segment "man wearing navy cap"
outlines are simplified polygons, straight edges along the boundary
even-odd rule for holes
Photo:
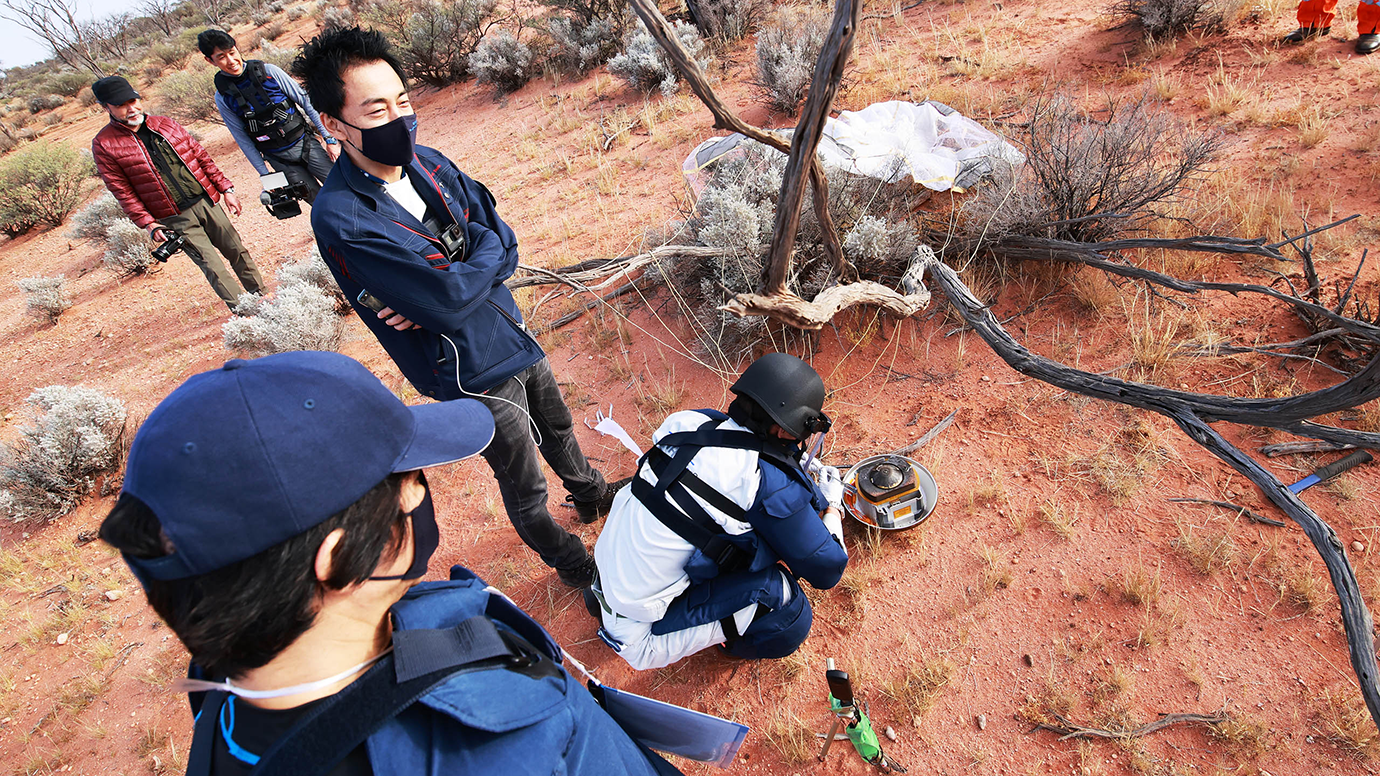
[[[484,454],[497,479],[506,512],[521,539],[568,585],[582,588],[593,582],[595,563],[580,539],[554,522],[547,508],[548,487],[540,466],[543,459],[562,482],[581,522],[590,523],[607,514],[615,491],[586,460],[573,433],[573,421],[541,345],[528,331],[506,281],[519,264],[518,238],[497,212],[495,199],[486,187],[464,174],[439,151],[416,144],[418,120],[409,97],[403,69],[381,32],[351,28],[328,31],[306,43],[292,66],[327,127],[345,148],[312,207],[312,225],[321,254],[343,292],[407,379],[420,394],[442,401],[468,396],[482,400],[495,415],[495,439]]]
[[[440,538],[423,469],[479,454],[493,435],[492,417],[479,402],[466,400],[407,407],[362,365],[337,353],[295,352],[228,364],[191,378],[154,409],[132,443],[121,497],[101,527],[101,537],[120,550],[154,607],[192,654],[194,679],[185,683],[197,713],[188,774],[442,774],[673,774],[677,771],[629,737],[561,666],[562,653],[546,632],[507,599],[459,566],[452,568],[449,581],[418,583]]]

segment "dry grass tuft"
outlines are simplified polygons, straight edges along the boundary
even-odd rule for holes
[[[1207,576],[1231,565],[1237,557],[1239,552],[1237,546],[1229,535],[1223,532],[1197,530],[1193,527],[1182,522],[1178,522],[1178,536],[1170,541],[1170,545],[1200,574]]]
[[[967,507],[969,514],[975,514],[979,505],[990,505],[1006,501],[1005,483],[994,469],[989,475],[986,481],[970,486],[966,494]]]
[[[933,706],[941,690],[950,683],[955,668],[953,663],[946,658],[940,658],[914,660],[907,672],[901,679],[891,682],[883,688],[883,693],[899,703],[905,713],[901,718],[923,717]]]
[[[1162,590],[1162,583],[1159,568],[1149,569],[1140,563],[1123,571],[1120,577],[1108,582],[1109,592],[1114,592],[1120,596],[1122,600],[1133,605],[1149,608],[1159,600]]]
[[[778,706],[776,711],[761,731],[768,744],[779,754],[786,763],[798,765],[813,761],[816,750],[816,739],[812,730],[793,712]]]
[[[982,563],[978,576],[977,599],[984,599],[998,589],[1008,588],[1012,581],[1012,574],[1004,553],[981,542],[975,553]]]
[[[1041,520],[1065,540],[1072,540],[1076,534],[1075,526],[1079,518],[1076,507],[1072,510],[1066,509],[1065,505],[1050,499],[1040,505],[1039,511]]]
[[[1317,721],[1322,735],[1338,747],[1360,759],[1368,759],[1374,752],[1377,735],[1377,730],[1364,704],[1354,691],[1346,692],[1328,689],[1324,691],[1320,707],[1317,711]]]
[[[1269,727],[1259,720],[1232,714],[1228,715],[1225,722],[1209,725],[1209,732],[1215,738],[1225,743],[1232,752],[1239,757],[1250,759],[1258,758],[1266,752]]]

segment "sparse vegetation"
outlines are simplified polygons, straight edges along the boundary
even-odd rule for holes
[[[129,220],[123,218],[110,225],[106,232],[105,239],[107,247],[102,258],[103,266],[122,277],[149,273],[158,264],[157,260],[152,256],[148,234]]]
[[[1116,0],[1111,9],[1112,13],[1134,21],[1151,41],[1172,40],[1194,30],[1205,32],[1215,32],[1221,30],[1226,20],[1224,14],[1213,0]]]
[[[0,230],[11,236],[21,234],[42,223],[57,226],[75,209],[82,199],[82,189],[85,182],[96,171],[89,155],[78,152],[65,143],[43,141],[27,145],[13,152],[0,161]]]
[[[102,194],[73,216],[67,236],[77,239],[94,240],[106,240],[109,228],[115,223],[128,220],[114,196],[107,192]]]
[[[772,109],[794,116],[810,85],[814,67],[827,35],[829,22],[826,14],[816,9],[795,9],[785,8],[779,14],[776,20],[758,34],[756,46],[756,83]]]
[[[578,17],[554,16],[547,21],[546,29],[553,42],[551,61],[560,72],[575,76],[583,76],[606,62],[618,52],[623,34],[619,24],[608,18],[595,18],[587,22]]]
[[[207,97],[215,92],[214,82],[215,68],[200,66],[192,70],[176,71],[163,77],[160,82],[161,100],[158,108],[159,112],[185,125],[201,122],[224,123],[213,100]]]
[[[1207,172],[1224,147],[1220,137],[1187,128],[1175,118],[1146,101],[1108,104],[1106,111],[1096,116],[1084,112],[1068,97],[1058,94],[1035,101],[1029,122],[1019,139],[1024,143],[1028,162],[1016,169],[998,168],[994,184],[981,188],[963,208],[967,233],[995,241],[1008,234],[1093,242],[1148,228],[1161,217],[1161,209]]]
[[[640,20],[625,42],[624,50],[609,60],[607,66],[610,73],[622,79],[630,86],[646,95],[659,92],[667,97],[674,95],[679,87],[679,76],[661,48]],[[675,34],[694,60],[698,62],[702,68],[707,66],[710,56],[695,26],[679,21],[673,24]]]
[[[360,12],[360,21],[381,30],[389,37],[409,77],[429,86],[440,87],[468,80],[473,75],[470,64],[470,57],[496,22],[495,16],[496,0],[379,0],[370,4]]]
[[[242,296],[235,308],[236,315],[223,325],[223,336],[227,349],[255,357],[296,350],[337,350],[343,337],[343,325],[336,311],[336,302],[318,287],[304,283],[279,285],[271,298],[248,293]]]
[[[896,701],[905,713],[903,718],[912,718],[922,717],[932,708],[940,693],[950,682],[955,668],[952,662],[946,658],[938,657],[927,658],[918,656],[910,659],[910,667],[901,678],[888,684],[883,690],[884,694]]]
[[[64,277],[60,275],[53,277],[33,277],[19,280],[17,284],[25,295],[26,313],[54,324],[63,312],[72,306],[72,300],[67,292]]]
[[[1234,563],[1238,554],[1238,548],[1230,536],[1223,532],[1196,528],[1183,522],[1178,522],[1178,536],[1169,543],[1189,564],[1197,573],[1207,576]]]
[[[353,309],[347,297],[339,287],[329,269],[322,258],[317,246],[313,245],[308,254],[300,260],[283,263],[275,274],[280,287],[298,284],[316,287],[332,299],[337,315],[349,315]]]
[[[704,37],[721,45],[741,39],[759,27],[762,21],[772,9],[772,0],[697,0],[691,7],[693,20]]]
[[[506,31],[500,31],[481,40],[468,60],[470,70],[478,82],[492,85],[498,94],[505,94],[518,90],[531,79],[538,65],[531,48]]]
[[[1075,528],[1078,518],[1077,511],[1068,509],[1060,502],[1050,499],[1042,503],[1039,508],[1041,520],[1063,539],[1072,540],[1076,534]]]
[[[0,469],[0,511],[13,521],[52,520],[69,512],[97,487],[99,479],[120,468],[125,450],[126,412],[123,403],[88,387],[53,385],[36,390],[26,400],[32,411],[31,422],[21,429],[17,440],[4,448]]]

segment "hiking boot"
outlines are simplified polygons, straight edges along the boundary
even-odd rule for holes
[[[558,577],[563,584],[573,588],[586,588],[593,584],[597,571],[595,560],[592,555],[575,566],[563,569],[557,569]]]
[[[583,524],[589,524],[607,515],[611,508],[614,498],[619,491],[630,482],[632,478],[628,477],[612,483],[606,483],[604,491],[594,501],[584,501],[577,499],[572,495],[566,496],[566,502],[574,507],[579,522]]]
[[[1288,44],[1300,44],[1308,40],[1322,37],[1330,34],[1330,27],[1321,28],[1301,27],[1283,38],[1282,42]]]
[[[1374,33],[1369,34],[1363,34],[1359,36],[1355,44],[1355,50],[1357,54],[1363,55],[1367,55],[1374,52],[1380,48],[1380,34]]]

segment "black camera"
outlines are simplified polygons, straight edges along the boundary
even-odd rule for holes
[[[283,172],[277,172],[261,177],[263,191],[260,196],[261,202],[275,218],[282,220],[300,215],[302,211],[299,201],[307,197],[308,192],[305,184],[298,182],[291,182]]]
[[[188,245],[186,236],[174,229],[164,227],[160,229],[167,237],[164,241],[151,250],[151,254],[153,258],[162,263],[166,263],[171,256],[180,250],[184,250]]]

